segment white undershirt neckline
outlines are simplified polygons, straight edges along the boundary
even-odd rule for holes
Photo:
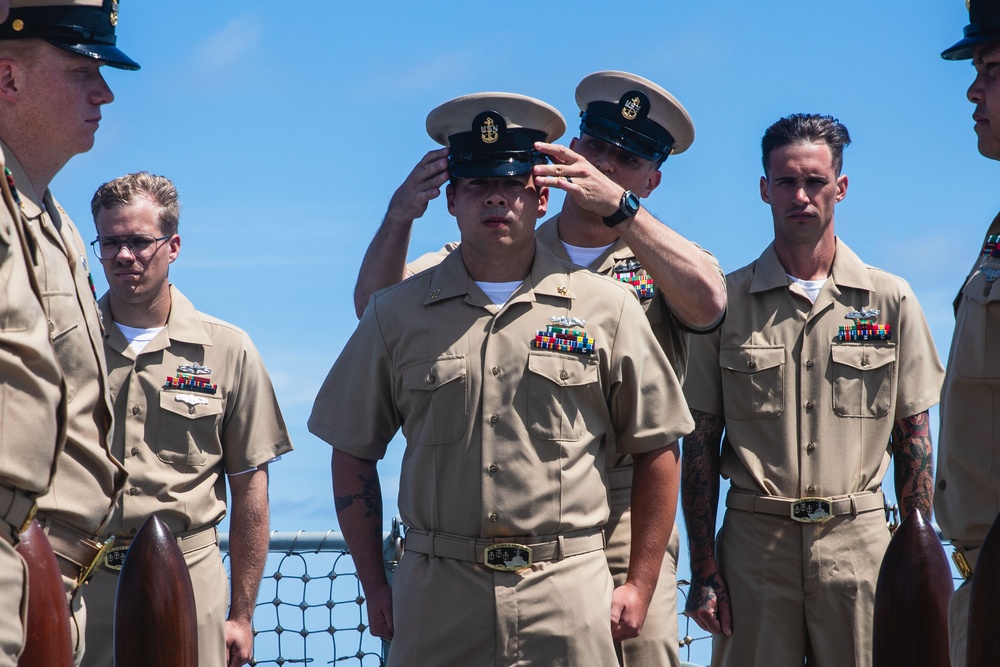
[[[572,263],[587,269],[615,243],[612,243],[604,246],[590,247],[575,246],[562,241],[561,242]]]
[[[129,348],[131,348],[136,355],[140,354],[145,347],[154,339],[157,334],[165,328],[164,326],[149,328],[140,328],[130,327],[117,322],[114,322],[129,343]]]
[[[816,280],[803,280],[789,274],[786,274],[790,280],[801,287],[811,302],[814,304],[821,290],[828,278],[824,278]]]
[[[503,306],[515,291],[525,281],[519,280],[520,281],[498,282],[474,281],[493,303],[499,307]]]

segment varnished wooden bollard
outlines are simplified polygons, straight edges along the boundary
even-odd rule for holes
[[[120,573],[116,597],[114,628],[114,667],[198,667],[197,619],[192,584],[186,563],[174,537],[163,522],[154,515],[147,519],[131,544]]]
[[[28,574],[28,601],[26,641],[23,651],[18,661],[18,667],[73,667],[73,648],[69,607],[66,593],[57,559],[45,534],[37,521],[32,520],[26,530],[20,534],[20,540],[16,549],[27,564]]]

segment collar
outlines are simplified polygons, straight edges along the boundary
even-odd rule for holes
[[[166,326],[144,349],[143,353],[166,349],[172,341],[212,347],[212,341],[207,332],[201,318],[193,305],[172,283],[170,288],[171,307]],[[128,344],[120,330],[113,322],[110,306],[110,293],[106,292],[98,301],[105,324],[105,340],[110,347],[120,354],[127,355]]]
[[[635,258],[634,254],[622,238],[617,237],[614,243],[588,267],[583,267],[602,274],[606,274],[612,270],[614,266],[621,262]],[[571,262],[558,231],[559,213],[544,222],[536,230],[536,239],[553,253],[559,259],[565,262]]]
[[[835,255],[829,278],[839,288],[853,288],[871,292],[875,289],[868,272],[868,266],[837,236]],[[787,288],[789,281],[785,268],[780,263],[772,242],[765,250],[756,262],[750,289],[751,294],[779,288]]]
[[[39,217],[50,202],[45,202],[44,198],[47,192],[41,197],[34,191],[26,174],[16,157],[10,149],[4,142],[0,141],[0,148],[3,152],[7,167],[11,171],[20,202],[20,207],[23,214],[32,219]]]
[[[572,300],[576,298],[571,281],[572,268],[554,255],[536,239],[535,244],[535,253],[529,275],[507,303],[527,301],[537,301],[536,296],[541,295]],[[467,271],[459,248],[442,260],[430,277],[429,290],[423,301],[423,305],[430,305],[461,296],[471,303],[481,306],[482,292],[474,287],[474,282]]]

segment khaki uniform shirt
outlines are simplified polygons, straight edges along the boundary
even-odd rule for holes
[[[65,379],[67,404],[66,442],[50,490],[38,502],[41,511],[85,533],[96,534],[106,522],[124,484],[124,468],[110,453],[111,411],[106,379],[107,374],[102,341],[103,330],[93,291],[86,248],[76,227],[48,191],[41,196],[35,193],[21,167],[7,147],[0,143],[13,176],[20,202],[21,220],[29,245],[35,252],[34,272],[42,295],[49,332]]]
[[[724,417],[726,426],[719,470],[737,489],[781,497],[834,496],[878,489],[890,460],[889,437],[895,420],[921,413],[937,403],[943,372],[925,318],[907,282],[876,268],[866,266],[839,238],[830,276],[813,305],[797,285],[791,285],[772,245],[754,263],[727,276],[729,303],[727,318],[718,332],[693,338],[685,392],[692,409]],[[855,324],[844,316],[863,307],[880,311],[874,323],[891,325],[891,340],[838,342],[838,328]]]
[[[676,379],[652,335],[633,290],[588,271],[572,269],[538,244],[530,274],[502,308],[494,305],[468,276],[460,252],[451,253],[437,266],[376,294],[320,390],[308,425],[312,432],[338,449],[363,459],[381,459],[391,438],[401,426],[407,442],[400,477],[399,506],[403,521],[409,527],[472,537],[550,535],[599,526],[609,518],[604,468],[604,433],[614,430],[620,451],[638,454],[667,446],[694,427]],[[551,324],[551,317],[577,317],[596,347],[592,355],[533,348],[536,333]]]
[[[115,508],[108,534],[131,535],[155,512],[175,534],[217,524],[226,513],[226,475],[245,472],[293,449],[266,368],[247,334],[235,326],[196,311],[190,301],[171,285],[171,308],[166,325],[137,356],[112,320],[107,293],[99,302],[107,326],[105,338],[116,421],[113,450],[129,471],[127,490]],[[201,366],[201,377],[215,387],[213,394],[166,387],[169,377],[177,378],[180,373],[194,375],[188,366]]]
[[[979,255],[955,302],[956,322],[941,400],[941,424],[938,455],[938,468],[935,498],[935,513],[944,534],[959,546],[970,549],[979,547],[1000,509],[1000,438],[1000,429],[996,422],[1000,415],[1000,353],[1000,287],[994,284],[1000,272],[1000,258]],[[987,236],[1000,234],[1000,215],[989,226]]]
[[[53,348],[39,282],[34,273],[34,267],[39,258],[34,246],[28,243],[18,207],[8,186],[6,177],[0,177],[3,204],[0,208],[0,485],[21,490],[33,496],[41,495],[49,488],[57,457],[65,437],[66,403],[61,369]]]

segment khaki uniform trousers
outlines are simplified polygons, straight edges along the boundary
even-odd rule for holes
[[[23,561],[8,541],[0,536],[0,591],[4,591],[0,598],[0,667],[15,667],[25,641],[25,625],[27,606],[27,569]],[[9,531],[5,523],[0,530]]]
[[[227,663],[225,636],[225,623],[228,605],[228,578],[222,563],[221,554],[217,545],[209,545],[184,554],[192,580],[198,621],[198,643],[199,667],[225,667]],[[83,596],[89,611],[89,621],[86,627],[87,650],[83,662],[83,667],[112,667],[114,648],[114,607],[119,573],[101,566],[83,589]],[[157,576],[157,572],[150,572],[148,576]]]
[[[610,621],[612,581],[602,549],[556,561],[538,563],[522,572],[499,572],[471,563],[445,558],[434,558],[410,551],[405,552],[393,577],[393,616],[395,631],[386,667],[578,667],[583,666],[610,667],[616,664]]]
[[[951,667],[966,667],[967,661],[967,651],[969,608],[971,593],[971,580],[965,582],[955,590],[949,602],[948,624],[951,662]]]
[[[783,517],[729,509],[717,542],[720,568],[731,599],[733,636],[714,635],[712,667],[800,667],[808,651],[812,667],[871,667],[874,599],[879,567],[890,538],[882,511],[835,517],[822,524],[802,524]]]
[[[644,625],[639,637],[615,644],[619,664],[623,667],[676,667],[680,666],[676,577],[679,548],[679,533],[675,522],[663,560],[657,585],[651,601]],[[613,488],[609,494],[611,516],[605,527],[607,538],[606,555],[615,586],[620,586],[625,583],[627,577],[631,540],[631,485],[623,488]]]

